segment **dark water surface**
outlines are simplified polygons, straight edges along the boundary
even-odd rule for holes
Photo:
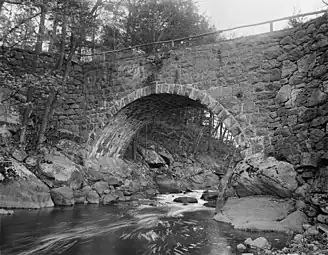
[[[180,205],[152,207],[145,207],[132,208],[124,205],[106,206],[79,205],[73,207],[57,208],[26,211],[17,211],[11,216],[0,216],[1,221],[0,250],[1,255],[18,254],[23,255],[32,254],[97,255],[109,255],[184,254],[218,255],[223,254],[238,254],[235,247],[249,237],[254,238],[261,236],[266,237],[274,246],[279,247],[284,245],[286,238],[285,234],[269,233],[253,233],[233,230],[229,225],[216,222],[212,218],[215,212],[199,205]]]

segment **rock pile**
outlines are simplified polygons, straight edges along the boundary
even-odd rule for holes
[[[260,237],[254,240],[250,238],[246,239],[243,243],[239,243],[237,246],[237,250],[243,255],[282,255],[324,255],[328,254],[328,227],[326,230],[322,230],[319,225],[313,226],[315,225],[305,224],[303,226],[304,231],[303,234],[296,234],[293,239],[287,242],[287,246],[279,250],[273,247],[264,237]]]

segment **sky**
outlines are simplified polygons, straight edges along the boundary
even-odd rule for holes
[[[321,10],[322,10],[328,7],[320,0],[197,0],[199,8],[202,13],[205,13],[216,27],[218,29],[232,28],[240,25],[244,25],[261,22],[293,15]],[[231,36],[237,36],[244,35],[267,32],[269,31],[269,25],[265,25],[254,28],[238,30],[240,31],[235,30]],[[287,26],[287,22],[280,22],[274,24],[274,29],[277,30],[281,29]]]

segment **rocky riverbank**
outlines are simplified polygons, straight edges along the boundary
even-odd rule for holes
[[[139,162],[116,158],[107,158],[89,159],[85,158],[86,153],[82,146],[70,140],[60,139],[54,148],[43,148],[41,155],[28,155],[23,151],[16,148],[9,153],[4,153],[0,158],[0,208],[20,208],[33,209],[56,206],[69,206],[80,203],[101,204],[105,205],[120,202],[133,201],[143,198],[150,198],[159,193],[167,193],[182,192],[187,190],[198,189],[216,188],[219,182],[219,176],[211,169],[217,166],[217,163],[204,163],[207,159],[198,159],[191,157],[183,157],[171,154],[162,147],[157,146],[157,152],[153,147],[147,148],[140,147],[140,156]]]

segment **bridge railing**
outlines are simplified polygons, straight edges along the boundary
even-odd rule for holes
[[[269,32],[273,32],[274,30],[274,23],[280,22],[282,21],[295,19],[310,16],[317,15],[325,13],[327,13],[327,10],[322,10],[318,11],[312,12],[307,13],[290,16],[272,20],[256,23],[247,25],[243,25],[227,29],[221,30],[221,32],[225,32],[239,29],[252,27],[264,25],[269,25]],[[220,32],[219,30],[218,32]]]
[[[88,59],[93,58],[97,56],[104,56],[100,59],[106,59],[106,56],[112,55],[116,53],[121,53],[129,51],[133,51],[137,54],[144,49],[148,47],[169,48],[175,48],[180,44],[186,45],[191,44],[191,41],[201,38],[204,38],[210,36],[217,36],[223,33],[236,30],[241,29],[259,26],[268,25],[269,27],[268,32],[274,32],[274,24],[278,22],[300,18],[310,16],[318,15],[328,13],[328,10],[321,10],[318,11],[301,14],[271,20],[262,22],[245,25],[238,26],[230,28],[218,30],[211,32],[179,38],[172,40],[153,42],[122,48],[113,50],[98,52],[100,53],[88,54],[81,54],[82,59]]]

